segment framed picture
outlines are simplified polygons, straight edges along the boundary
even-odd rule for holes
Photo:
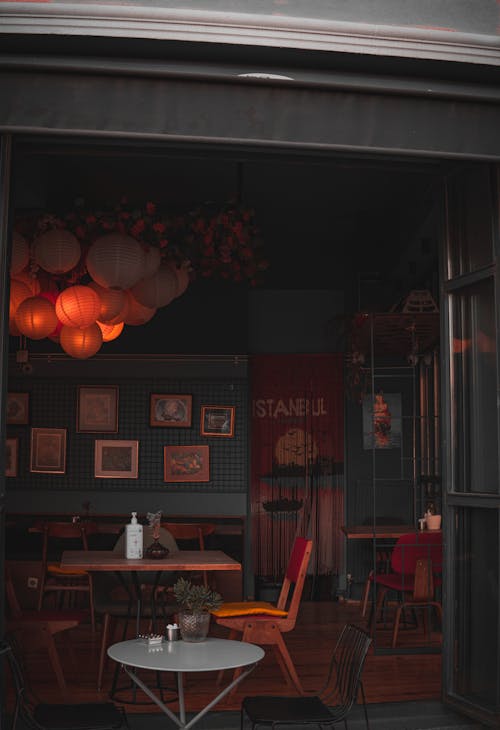
[[[6,424],[25,425],[29,423],[29,393],[20,392],[20,393],[9,392],[7,395]]]
[[[209,481],[210,477],[209,462],[209,447],[206,445],[185,445],[181,446],[164,446],[164,482],[204,482]]]
[[[234,431],[235,407],[231,406],[207,406],[201,407],[201,436],[234,437]]]
[[[77,415],[77,432],[118,432],[118,386],[101,387],[95,386],[78,386]]]
[[[6,438],[5,473],[6,477],[16,477],[18,474],[18,438]]]
[[[54,428],[31,428],[31,444],[30,467],[30,472],[49,473],[65,473],[66,451],[66,429]]]
[[[192,395],[151,394],[150,407],[150,425],[164,427],[190,427],[192,415]]]
[[[95,469],[94,476],[98,478],[119,478],[138,479],[138,450],[139,442],[136,440],[95,440]]]

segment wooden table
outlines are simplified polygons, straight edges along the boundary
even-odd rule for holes
[[[104,572],[129,572],[198,571],[241,571],[241,564],[220,550],[194,550],[171,553],[165,558],[159,559],[146,558],[131,560],[107,550],[89,550],[87,551],[63,551],[60,565],[64,568],[76,568],[82,570]]]
[[[342,531],[348,539],[395,539],[404,534],[415,532],[417,531],[415,527],[410,525],[369,525],[357,526],[341,526]]]

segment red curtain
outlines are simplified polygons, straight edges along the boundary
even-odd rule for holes
[[[316,575],[338,573],[341,566],[343,541],[340,529],[343,513],[344,408],[343,387],[343,357],[339,354],[290,355],[259,355],[251,358],[252,425],[251,496],[254,571],[256,575],[282,579],[295,535],[307,535],[313,538],[314,548],[311,570]]]

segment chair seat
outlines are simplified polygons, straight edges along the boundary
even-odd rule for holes
[[[71,577],[75,576],[80,577],[84,577],[88,576],[88,571],[77,570],[70,568],[64,568],[57,564],[51,564],[47,566],[47,573],[60,576],[64,576]]]
[[[74,621],[78,623],[86,622],[89,618],[90,612],[88,609],[81,609],[53,610],[43,609],[39,611],[22,610],[22,620],[27,622],[62,621],[60,622]]]
[[[252,723],[272,725],[273,723],[280,722],[284,724],[315,723],[331,723],[335,720],[327,706],[317,696],[309,697],[259,696],[254,696],[243,699],[242,706]]]
[[[33,713],[35,719],[44,729],[51,730],[103,730],[120,728],[124,723],[124,715],[112,702],[106,703],[66,704],[38,704]]]
[[[212,611],[211,613],[218,618],[228,618],[251,615],[255,617],[263,617],[267,616],[286,617],[289,613],[285,610],[281,610],[271,603],[263,601],[245,601],[241,602],[224,602],[220,608]]]

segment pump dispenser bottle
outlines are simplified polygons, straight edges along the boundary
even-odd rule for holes
[[[143,526],[137,522],[137,512],[132,512],[131,522],[126,525],[125,536],[125,557],[128,559],[142,559],[143,555]]]

